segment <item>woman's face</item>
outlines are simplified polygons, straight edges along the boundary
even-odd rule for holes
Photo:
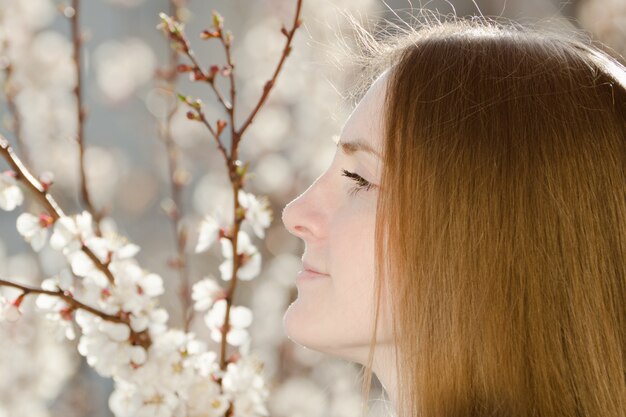
[[[344,126],[332,164],[306,191],[287,205],[283,212],[282,219],[288,231],[304,241],[303,270],[308,267],[327,275],[304,276],[301,272],[296,280],[298,296],[284,314],[284,325],[287,336],[294,342],[309,348],[362,363],[366,361],[373,327],[375,266],[374,259],[374,237],[377,199],[379,190],[382,160],[374,153],[364,150],[369,148],[380,155],[382,147],[382,111],[386,77],[385,72],[371,87],[352,113]],[[383,292],[377,344],[389,339],[385,313],[385,297]]]

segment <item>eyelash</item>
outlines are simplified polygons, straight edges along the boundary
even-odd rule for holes
[[[357,183],[350,189],[349,194],[352,195],[357,195],[358,191],[363,190],[367,191],[373,187],[373,184],[364,179],[356,173],[350,172],[342,168],[342,175],[347,177],[355,181]]]

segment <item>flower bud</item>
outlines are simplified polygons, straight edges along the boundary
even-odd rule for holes
[[[217,11],[213,10],[212,12],[213,20],[213,26],[217,29],[221,30],[223,26],[223,18]]]
[[[49,191],[48,190],[53,183],[54,177],[53,173],[49,171],[43,171],[39,177],[39,180],[44,190],[45,191]]]
[[[73,19],[76,13],[76,12],[74,8],[70,6],[67,6],[63,8],[62,12],[65,17],[69,19]]]
[[[224,41],[226,46],[230,46],[231,45],[234,38],[234,37],[231,31],[227,31],[225,37]]]
[[[46,213],[41,213],[39,216],[39,223],[42,228],[47,228],[53,225],[54,224],[54,220],[51,216]]]
[[[225,77],[226,77],[230,75],[232,71],[232,66],[226,65],[222,67],[221,71],[221,75]]]
[[[227,360],[227,363],[236,363],[241,357],[241,355],[237,352],[233,352]]]
[[[201,110],[203,104],[201,100],[200,99],[196,99],[192,102],[188,104],[193,108],[197,110]]]
[[[101,299],[104,300],[108,299],[111,295],[111,292],[109,288],[103,288],[101,292]]]
[[[186,115],[187,119],[191,120],[195,120],[197,121],[201,120],[201,117],[195,113],[191,111],[187,111]]]
[[[227,123],[226,121],[222,119],[218,119],[217,122],[217,135],[219,136],[227,125]]]
[[[241,177],[239,178],[244,178],[247,173],[249,168],[250,162],[245,162],[247,163],[243,164],[239,160],[235,162],[236,166],[236,173]]]
[[[212,83],[216,75],[220,70],[220,68],[216,65],[211,65],[209,71],[207,78]]]
[[[244,207],[238,207],[237,211],[236,212],[236,218],[237,220],[241,220],[245,218],[246,210]]]
[[[59,313],[60,317],[65,320],[70,321],[72,320],[72,314],[74,310],[72,307],[68,306],[63,308],[59,311]]]
[[[193,81],[201,81],[206,80],[206,78],[200,69],[196,68],[190,74],[190,80]]]
[[[219,38],[220,36],[220,32],[218,31],[213,31],[205,30],[201,33],[200,38],[204,40],[215,38]]]
[[[289,34],[287,30],[284,25],[281,28],[281,33],[287,37],[289,37]]]
[[[173,256],[175,257],[172,257],[167,260],[167,264],[170,268],[175,269],[180,269],[184,267],[184,261],[179,257],[177,256]]]
[[[19,308],[21,305],[26,295],[26,293],[22,293],[22,294],[18,296],[18,297],[12,304],[17,308]]]
[[[171,218],[175,218],[175,216],[177,216],[178,211],[175,202],[170,198],[165,198],[161,203],[161,209],[165,212],[167,216]]]
[[[14,322],[18,321],[21,316],[21,311],[19,310],[19,306],[18,306],[13,303],[8,305],[7,305],[4,310],[3,315],[4,319],[9,322]]]
[[[176,69],[178,70],[176,71],[180,73],[189,72],[193,70],[193,67],[189,65],[183,64],[179,64]]]
[[[191,179],[191,175],[189,171],[185,169],[179,168],[174,172],[173,177],[173,181],[175,185],[179,186],[183,186],[187,185],[190,181]]]

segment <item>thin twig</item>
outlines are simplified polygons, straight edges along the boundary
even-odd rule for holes
[[[279,62],[271,79],[265,84],[262,96],[254,109],[248,118],[243,124],[238,131],[237,140],[240,140],[241,136],[252,122],[256,114],[267,98],[273,86],[286,58],[290,53],[292,48],[291,45],[294,34],[296,30],[301,24],[300,15],[302,3],[302,0],[298,0],[292,29],[287,34],[287,41]]]
[[[226,349],[226,337],[230,328],[229,321],[230,311],[237,283],[237,272],[243,260],[237,250],[239,229],[244,218],[243,211],[239,204],[238,196],[239,190],[243,188],[247,166],[242,166],[238,158],[238,148],[242,135],[253,121],[254,117],[267,99],[286,58],[290,53],[292,48],[291,44],[295,32],[302,22],[300,18],[302,0],[298,0],[292,29],[288,31],[282,26],[281,31],[287,38],[281,57],[271,78],[264,86],[262,95],[251,113],[240,129],[236,129],[235,116],[235,108],[236,90],[234,74],[234,65],[230,51],[231,38],[228,34],[225,38],[222,31],[221,16],[214,14],[214,25],[217,32],[207,33],[205,38],[219,37],[225,49],[228,73],[230,81],[230,103],[226,102],[215,86],[215,76],[218,72],[217,67],[213,66],[208,74],[203,71],[185,35],[182,25],[174,18],[163,16],[163,25],[170,39],[174,41],[174,48],[187,56],[193,65],[192,67],[184,65],[179,69],[183,72],[191,72],[195,81],[207,81],[213,88],[218,98],[229,114],[231,134],[231,148],[229,156],[220,139],[221,128],[218,120],[218,131],[214,130],[202,111],[202,105],[200,101],[193,102],[183,95],[178,96],[196,112],[189,112],[188,117],[201,121],[216,140],[226,163],[233,191],[234,221],[234,227],[226,237],[232,242],[233,254],[233,269],[229,287],[225,298],[227,303],[225,314],[224,323],[221,330],[222,336],[220,351],[220,367],[223,371],[227,366]],[[229,408],[226,415],[230,415],[233,410]]]
[[[224,46],[227,63],[229,70],[229,80],[231,100],[231,107],[226,109],[229,113],[231,130],[231,162],[236,159],[236,152],[233,152],[234,146],[233,148],[234,139],[236,136],[235,110],[236,98],[236,92],[234,68],[235,65],[232,59],[231,52],[231,44],[230,39],[227,43],[221,30],[219,32],[222,45]]]
[[[233,72],[230,73],[232,102],[233,108],[230,113],[231,119],[231,135],[232,133],[230,160],[228,166],[233,192],[233,202],[235,217],[234,228],[232,237],[233,255],[233,267],[232,276],[226,297],[226,309],[222,337],[220,356],[220,369],[226,369],[226,335],[230,328],[229,324],[230,308],[232,304],[236,287],[238,282],[237,275],[241,260],[237,250],[239,230],[244,217],[240,208],[238,196],[239,191],[243,186],[243,174],[239,174],[238,147],[242,134],[250,124],[256,114],[267,98],[285,60],[291,49],[291,44],[294,33],[301,23],[300,18],[302,0],[298,0],[292,29],[288,32],[286,45],[271,80],[266,84],[262,96],[251,114],[239,130],[235,130],[234,111],[234,105],[236,92]],[[225,47],[229,66],[234,67],[230,54],[230,43],[225,41],[220,30],[220,38]]]
[[[174,206],[172,211],[167,213],[172,222],[173,230],[177,252],[177,261],[174,266],[179,272],[180,285],[179,292],[183,316],[183,328],[185,332],[189,331],[190,324],[193,319],[194,311],[192,307],[190,277],[188,263],[188,257],[185,251],[188,235],[185,225],[180,220],[184,217],[182,195],[184,185],[177,179],[179,156],[180,150],[172,137],[172,120],[178,108],[178,100],[175,105],[168,114],[161,130],[161,135],[166,147],[167,154],[171,196]],[[167,90],[170,94],[175,95],[176,85],[178,74],[176,69],[178,64],[178,52],[171,50],[169,61],[169,67],[166,71]],[[175,0],[170,0],[170,14],[176,16],[181,4]]]
[[[16,174],[16,179],[22,182],[35,196],[53,218],[55,221],[62,217],[66,216],[54,199],[44,188],[38,180],[32,175],[13,151],[7,139],[0,135],[0,152]],[[115,286],[115,280],[111,272],[89,248],[83,244],[81,249],[93,262],[98,269],[105,274],[110,284]]]
[[[197,110],[197,113],[200,118],[200,121],[205,125],[212,135],[216,140],[219,151],[221,152],[226,161],[230,162],[230,157],[226,149],[221,142],[219,134],[215,131],[206,118],[206,115],[201,110]]]
[[[47,290],[39,288],[25,286],[20,284],[5,280],[0,279],[0,286],[12,287],[21,290],[23,293],[21,297],[31,294],[42,294],[60,298],[69,306],[71,311],[81,309],[99,317],[106,321],[128,325],[131,333],[130,339],[134,344],[142,346],[147,349],[151,343],[149,335],[147,331],[137,332],[132,329],[128,317],[123,317],[119,315],[111,315],[97,309],[81,302],[75,299],[71,292],[60,289],[56,291]]]
[[[187,57],[191,60],[194,66],[194,72],[200,73],[203,79],[210,85],[217,97],[219,101],[227,112],[231,112],[233,108],[233,104],[226,101],[222,94],[217,87],[215,83],[215,79],[209,75],[203,72],[203,71],[196,59],[194,53],[191,49],[185,49]]]
[[[117,323],[128,324],[121,317],[108,314],[82,303],[74,298],[72,294],[68,291],[59,290],[55,291],[40,289],[42,288],[29,287],[6,280],[0,279],[0,286],[12,287],[21,290],[24,295],[33,294],[43,294],[59,298],[66,302],[70,306],[74,309],[81,309],[87,311],[108,321]]]
[[[212,71],[211,74],[205,74],[196,58],[188,40],[183,30],[183,26],[177,20],[176,16],[162,16],[164,26],[166,33],[170,40],[174,41],[173,49],[179,51],[187,56],[192,63],[193,67],[183,65],[185,72],[192,71],[194,75],[194,80],[203,80],[212,82],[216,73]],[[196,111],[196,120],[202,121],[209,130],[216,142],[220,151],[224,156],[226,160],[230,162],[230,159],[219,137],[219,133],[213,130],[203,113],[200,104],[190,102],[187,97],[179,94],[179,98]],[[216,94],[226,109],[232,106],[225,102],[222,96],[214,85],[212,85]]]
[[[16,141],[17,146],[22,157],[26,164],[30,166],[29,152],[22,135],[21,120],[21,115],[17,106],[15,99],[17,92],[13,80],[14,68],[12,63],[9,63],[5,69],[5,78],[4,82],[5,86],[4,90],[6,99],[7,107],[13,120],[12,127],[13,135]],[[5,49],[9,43],[5,41]]]
[[[71,25],[71,34],[73,46],[73,62],[76,74],[76,82],[74,89],[77,117],[77,129],[76,140],[79,147],[80,183],[81,197],[88,211],[92,213],[94,221],[95,232],[98,236],[102,236],[100,228],[100,222],[104,214],[104,210],[100,212],[96,210],[91,197],[87,183],[85,163],[84,126],[86,115],[82,100],[82,82],[81,59],[81,50],[83,41],[79,23],[80,9],[80,0],[72,0],[72,13],[69,18]]]

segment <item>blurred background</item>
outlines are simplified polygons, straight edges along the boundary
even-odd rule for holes
[[[351,82],[359,73],[343,55],[354,45],[344,12],[373,23],[380,19],[409,20],[419,6],[442,14],[502,16],[522,22],[541,20],[547,24],[582,28],[621,54],[626,54],[626,2],[622,0],[468,0],[419,2],[404,0],[304,0],[304,26],[297,31],[292,52],[268,100],[246,134],[240,148],[240,159],[251,162],[253,176],[246,189],[269,198],[275,215],[264,241],[252,241],[263,253],[262,275],[239,286],[235,302],[253,309],[252,347],[262,358],[271,389],[270,412],[273,417],[356,417],[360,409],[360,366],[305,349],[288,340],[282,330],[282,315],[296,295],[294,281],[304,244],[286,232],[280,220],[281,209],[327,168],[336,148],[331,138],[337,136],[355,104],[349,97]],[[164,89],[165,82],[155,76],[169,65],[171,50],[162,33],[156,29],[161,11],[170,13],[176,5],[198,58],[205,65],[226,63],[220,43],[201,41],[198,33],[210,26],[212,8],[223,14],[225,27],[234,33],[233,51],[238,87],[237,121],[247,116],[279,59],[284,37],[280,33],[281,24],[291,25],[296,0],[177,0],[83,0],[80,17],[86,40],[82,59],[84,100],[88,110],[85,126],[87,177],[96,208],[110,203],[112,210],[106,224],[143,248],[137,258],[143,267],[164,277],[167,295],[160,302],[169,310],[171,326],[180,326],[179,271],[173,267],[177,250],[173,225],[166,213],[172,205],[166,148],[160,130],[177,104]],[[78,194],[78,148],[73,138],[77,124],[73,88],[76,76],[71,59],[72,50],[66,4],[50,0],[0,0],[0,80],[6,91],[0,98],[0,132],[9,139],[34,174],[53,171],[55,182],[51,192],[69,215],[82,210]],[[113,382],[98,376],[79,356],[74,342],[57,340],[42,317],[30,312],[28,303],[23,321],[0,324],[0,417],[112,417],[107,405]],[[190,233],[186,255],[192,282],[216,272],[222,256],[216,247],[202,254],[193,254],[197,227],[203,216],[218,207],[230,207],[232,196],[223,161],[205,127],[184,117],[187,109],[179,105],[170,120],[172,137],[180,152],[176,176],[185,185],[181,194],[183,221]],[[0,214],[0,277],[35,285],[62,269],[65,259],[48,247],[36,254],[16,231],[15,222],[22,209]],[[207,86],[190,82],[185,73],[177,78],[177,91],[203,99],[210,121],[227,116]],[[374,381],[371,403],[371,416],[382,415],[385,403],[378,381]],[[191,327],[202,339],[209,340],[201,319]],[[217,85],[227,94],[226,78],[221,78]],[[25,210],[36,211],[27,195]],[[24,146],[16,147],[16,134],[21,136]],[[9,61],[13,72],[6,76]],[[9,169],[3,160],[0,169]]]

